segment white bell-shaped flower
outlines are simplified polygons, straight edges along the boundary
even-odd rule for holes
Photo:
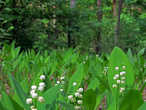
[[[117,82],[119,85],[121,81],[119,80],[117,80]]]
[[[38,96],[38,94],[37,93],[33,93],[32,95],[31,93],[32,98],[37,98]]]
[[[115,84],[112,85],[113,88],[117,88],[117,85]]]
[[[119,70],[119,69],[118,65],[116,68],[115,66],[115,70]]]
[[[43,86],[39,86],[38,89],[39,91],[43,91],[44,89],[44,87]]]
[[[75,110],[78,110],[82,108],[79,106],[75,106]]]
[[[80,95],[79,91],[78,93],[77,91],[75,94],[75,97],[79,97]]]
[[[41,87],[45,87],[45,83],[44,82],[40,82],[39,85]]]
[[[60,81],[57,81],[57,84],[60,84]]]
[[[31,94],[35,93],[35,90],[31,90],[30,93]]]
[[[64,80],[65,77],[63,76],[59,79]]]
[[[38,99],[39,102],[44,102],[44,98],[41,96],[39,96]]]
[[[83,88],[79,88],[78,91],[79,92],[81,92],[79,93],[83,92]]]
[[[27,104],[32,104],[32,98],[27,98],[26,101]]]
[[[75,82],[73,82],[73,86],[76,86],[78,84]]]
[[[37,86],[36,85],[32,85],[31,88],[32,90],[36,90],[37,88]]]
[[[69,95],[68,98],[70,101],[73,97],[73,95]]]
[[[41,75],[40,78],[41,80],[45,80],[45,75]]]
[[[77,102],[78,104],[82,104],[83,103],[82,100],[78,100]]]

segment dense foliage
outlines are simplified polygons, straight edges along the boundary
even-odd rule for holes
[[[144,48],[136,54],[132,54],[130,50],[125,54],[119,47],[115,47],[110,55],[104,54],[101,56],[95,55],[81,54],[71,49],[64,51],[53,51],[49,55],[47,51],[42,54],[36,53],[32,50],[25,52],[20,52],[20,48],[15,48],[13,43],[11,46],[5,45],[0,53],[0,82],[1,86],[0,91],[0,110],[31,110],[51,110],[97,110],[97,108],[102,108],[102,110],[145,110],[146,106],[142,97],[143,91],[146,85],[146,61],[143,56],[144,54]]]
[[[146,110],[146,103],[143,95],[146,84],[146,53],[145,49],[146,45],[146,0],[0,0],[0,110]]]
[[[116,6],[118,7],[118,0],[74,0],[1,0],[0,3],[0,39],[1,43],[10,43],[15,40],[17,46],[21,46],[22,49],[30,49],[34,48],[36,50],[50,50],[54,49],[72,47],[82,51],[99,52],[97,53],[106,52],[110,52],[113,48],[115,46],[114,41],[116,22],[117,15],[114,14],[114,5],[113,1],[117,1]],[[127,50],[130,48],[135,52],[146,46],[146,1],[144,0],[124,0],[123,2],[121,15],[120,16],[120,31],[117,45],[121,47],[122,49]],[[101,1],[101,6],[99,7],[98,1]],[[71,4],[72,1],[76,4]],[[100,47],[98,50],[95,48]],[[101,18],[98,16],[101,15]],[[98,12],[101,11],[101,13]]]

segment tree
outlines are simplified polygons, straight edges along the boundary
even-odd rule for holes
[[[101,32],[102,30],[100,24],[98,27],[97,40],[96,53],[99,53],[101,49]],[[98,8],[97,14],[97,18],[99,23],[101,24],[102,20],[102,9],[101,4],[102,6],[101,1],[102,0],[97,0],[97,10]]]
[[[75,47],[75,41],[72,36],[72,20],[70,18],[68,21],[68,37],[67,35],[68,39],[68,47],[73,47],[71,46]],[[77,1],[73,0],[70,0],[70,5],[71,13],[72,11],[75,7],[75,2]]]
[[[113,5],[112,9],[113,11],[113,15],[114,17],[117,16],[116,7],[116,0],[113,0]]]
[[[118,39],[120,35],[120,17],[122,9],[123,0],[119,0],[118,4],[118,8],[117,21],[115,29],[115,37],[114,42],[115,46],[118,45]]]

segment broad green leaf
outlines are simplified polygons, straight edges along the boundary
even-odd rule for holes
[[[134,64],[134,57],[133,57],[131,49],[128,49],[127,55],[131,63]]]
[[[84,75],[83,66],[82,64],[78,64],[77,71],[74,73],[69,82],[68,93],[70,94],[74,94],[77,89],[78,89],[80,85]],[[73,86],[73,82],[76,82],[78,84],[75,86]]]
[[[141,106],[140,107],[138,110],[146,110],[146,102]]]
[[[38,101],[38,108],[37,106],[38,110],[46,110],[47,105],[48,106],[50,106],[54,103],[53,102],[57,100],[58,95],[60,91],[59,90],[60,87],[58,86],[54,86],[56,87],[53,87],[47,90],[43,95],[45,102],[43,103],[39,103]],[[55,106],[54,104],[53,106]]]
[[[113,79],[115,75],[115,74],[119,74],[120,77],[120,72],[124,71],[127,73],[123,76],[127,79],[125,79],[125,84],[124,86],[132,87],[134,82],[135,73],[132,65],[125,54],[120,48],[116,47],[115,47],[111,54],[109,64],[108,79],[109,85],[114,95],[117,91],[117,89],[113,88],[112,85],[117,83],[117,81]],[[114,68],[116,67],[120,68],[117,70]],[[123,66],[125,66],[125,69],[123,69]]]
[[[23,108],[26,108],[24,109],[29,110],[29,106],[26,104],[26,100],[27,96],[20,85],[19,86],[19,82],[16,81],[14,77],[10,74],[9,75],[8,73],[11,84],[15,91],[16,96],[17,95],[23,106]]]
[[[0,110],[9,110],[7,109],[1,104],[1,100],[0,103]]]
[[[106,98],[107,110],[117,110],[117,99],[115,98],[117,98],[114,93],[114,95],[111,94],[111,92],[109,92],[106,94]]]
[[[94,108],[96,104],[96,98],[97,96],[95,91],[91,89],[89,90],[87,90],[84,94],[83,100],[84,110],[94,110]]]
[[[91,81],[88,86],[88,89],[92,89],[95,90],[98,86],[99,88],[100,83],[99,85],[99,80],[96,78],[92,79],[91,80]]]
[[[120,106],[119,110],[138,110],[138,109],[144,102],[142,96],[142,95],[139,91],[135,90],[129,90],[123,98],[120,104]]]
[[[52,102],[56,100],[57,97],[59,92],[60,92],[59,89],[61,87],[56,86],[54,87],[53,87],[46,91],[43,95],[47,104],[52,104]]]
[[[15,101],[10,97],[11,100],[15,109],[16,110],[24,110],[24,108],[23,108]]]
[[[8,95],[4,92],[2,92],[2,98],[0,102],[1,102],[3,106],[5,106],[6,109],[9,110],[15,110],[13,105]],[[9,106],[6,106],[7,104]]]

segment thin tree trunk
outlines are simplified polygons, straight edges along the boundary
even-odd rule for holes
[[[69,29],[68,30],[68,37],[67,35],[68,39],[68,47],[73,47],[71,46],[75,47],[75,43],[74,45],[75,42],[72,37],[72,35],[71,37],[72,31]],[[70,0],[70,7],[71,9],[75,8],[75,2],[77,1],[73,0]],[[68,28],[70,28],[72,27],[72,21],[73,20],[69,19],[68,24]]]
[[[120,18],[122,7],[123,0],[119,0],[118,5],[118,13],[116,26],[115,31],[115,36],[114,43],[116,47],[118,44],[118,42],[120,34]]]
[[[113,8],[112,6],[113,10],[112,8],[113,12],[113,15],[114,17],[117,16],[116,7],[116,0],[113,0]]]
[[[68,27],[67,38],[68,42],[67,42],[69,49],[72,45],[72,41],[71,34],[72,33],[70,27],[71,29],[71,20],[69,19],[68,23]]]
[[[70,49],[71,45],[71,33],[70,29],[68,31],[68,46]],[[70,26],[70,20],[68,23],[68,28],[70,28],[69,26]]]
[[[75,0],[70,0],[70,8],[75,8]]]
[[[101,30],[102,32],[101,27],[102,26],[98,27],[97,40],[96,49],[96,53],[100,53],[101,47]],[[102,8],[101,7],[102,3],[101,5],[101,0],[97,0],[97,9],[98,7],[97,16],[98,22],[101,23],[102,21]]]

